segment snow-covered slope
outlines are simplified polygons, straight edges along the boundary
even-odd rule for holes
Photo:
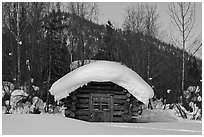
[[[154,93],[152,89],[137,73],[123,65],[119,64],[121,63],[106,61],[96,61],[98,62],[91,63],[78,68],[72,71],[57,81],[53,84],[50,90],[51,94],[54,95],[56,100],[58,100],[64,97],[68,96],[69,93],[86,84],[92,81],[103,82],[111,81],[112,82],[126,89],[134,96],[145,104],[148,104],[148,99],[153,97]]]
[[[38,115],[34,114],[21,114],[17,115],[11,114],[7,115],[3,114],[2,117],[2,134],[5,135],[156,135],[160,134],[164,135],[170,135],[174,134],[179,135],[183,134],[187,135],[191,134],[195,135],[199,134],[200,136],[202,133],[202,126],[201,122],[191,122],[187,121],[177,122],[169,122],[163,123],[165,122],[143,123],[91,123],[73,119],[67,118],[63,116],[59,115],[43,114]]]

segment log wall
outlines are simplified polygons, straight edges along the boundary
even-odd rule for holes
[[[86,121],[91,121],[92,116],[91,107],[91,102],[93,101],[90,101],[92,92],[93,93],[95,94],[99,93],[98,94],[104,93],[102,94],[108,94],[112,95],[113,101],[111,108],[112,114],[111,118],[112,117],[110,122],[131,122],[133,114],[135,116],[142,114],[142,103],[139,101],[123,88],[117,85],[110,82],[101,83],[99,82],[92,82],[85,86],[84,86],[71,93],[65,98],[64,105],[64,106],[68,108],[65,110],[65,116],[67,117],[74,118]]]

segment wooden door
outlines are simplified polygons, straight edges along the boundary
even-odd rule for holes
[[[112,116],[113,112],[112,105],[113,100],[111,95],[109,94],[98,94],[94,93],[92,94],[91,95],[90,107],[91,109],[91,121],[96,122],[112,122],[113,120]]]

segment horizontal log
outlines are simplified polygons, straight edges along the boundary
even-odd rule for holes
[[[76,110],[75,114],[78,115],[90,115],[90,111],[88,110],[78,109],[80,110]]]
[[[143,104],[139,102],[131,105],[135,107],[143,106]]]
[[[118,85],[112,82],[99,82],[93,81],[87,84],[90,85],[104,85],[109,86],[107,85],[112,86],[118,86]]]
[[[132,96],[131,95],[130,93],[126,93],[126,95],[128,98]]]
[[[100,93],[109,94],[113,94],[126,95],[126,92],[125,92],[121,90],[112,89],[102,88],[95,88],[89,89],[81,88],[76,91],[79,93],[83,93],[81,94],[85,93],[83,94],[88,93],[86,94],[91,93]]]
[[[64,99],[67,100],[71,100],[71,98],[72,97],[68,96]]]
[[[131,112],[136,112],[142,108],[139,106],[134,106],[136,105],[132,106],[131,107]]]
[[[114,95],[114,99],[126,99],[128,97],[125,95]]]
[[[142,108],[143,106],[143,104],[132,104],[131,107],[133,107]]]
[[[122,117],[123,120],[127,122],[130,122],[132,118],[133,117],[129,114],[123,114]]]
[[[89,99],[85,98],[78,98],[77,101],[78,104],[88,104],[89,103]]]
[[[79,94],[79,93],[75,96],[82,98],[89,98],[90,96],[90,94]]]
[[[71,118],[74,118],[75,117],[75,113],[73,112],[71,112],[70,115]]]
[[[65,99],[64,102],[64,104],[70,104],[72,102],[71,99]]]
[[[127,97],[126,102],[130,102],[130,98],[128,98]]]
[[[131,113],[133,117],[134,116],[138,116],[142,114],[142,110],[138,110],[137,112],[133,112]]]
[[[139,116],[142,112],[142,110],[143,110],[141,105],[139,106],[132,106],[131,109],[132,114],[133,113],[137,113]]]
[[[71,111],[72,110],[66,109],[65,112],[65,116],[68,117],[70,115]]]
[[[89,104],[76,104],[76,108],[79,109],[88,109],[89,108]]]
[[[112,90],[121,91],[124,89],[117,87],[105,86],[99,85],[97,86],[85,86],[81,88],[86,89],[99,89],[102,90],[100,89],[105,90]]]
[[[72,96],[77,94],[75,93],[77,92],[72,92],[68,94],[70,95],[66,98],[68,98],[72,100]]]
[[[65,107],[70,108],[72,107],[72,104],[64,104]]]
[[[114,99],[114,104],[125,104],[126,102],[126,100],[118,99]]]
[[[90,116],[81,116],[79,115],[74,118],[87,121],[90,121]]]
[[[123,105],[114,105],[113,108],[113,110],[124,110],[125,109]]]
[[[133,105],[141,103],[138,101],[140,100],[134,99],[136,100],[131,100],[131,102]]]
[[[113,122],[123,122],[123,118],[121,117],[113,117]]]
[[[124,114],[124,111],[114,111],[113,114],[115,116],[120,116]]]
[[[71,105],[74,106],[77,104],[76,101],[72,101]]]
[[[78,99],[77,98],[77,96],[75,95],[71,95],[71,99],[74,100]]]
[[[71,109],[73,112],[76,111],[76,107],[74,106],[73,105]]]
[[[126,109],[124,111],[125,114],[129,113],[129,111],[130,110]]]
[[[130,105],[128,104],[124,104],[124,109],[125,113],[128,113],[130,110]]]

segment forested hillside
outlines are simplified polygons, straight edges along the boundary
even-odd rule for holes
[[[23,85],[25,82],[40,87],[41,97],[45,97],[50,86],[57,80],[69,72],[70,72],[69,66],[71,62],[78,60],[82,60],[82,66],[84,60],[107,60],[121,62],[138,73],[143,79],[151,85],[158,97],[166,97],[166,89],[172,89],[175,101],[181,93],[182,50],[170,44],[168,44],[154,37],[137,32],[137,33],[127,29],[122,30],[114,27],[110,21],[107,21],[108,24],[100,25],[89,20],[74,13],[70,13],[62,11],[60,9],[49,11],[48,6],[44,3],[32,3],[26,4],[22,3],[20,12],[15,12],[15,10],[9,11],[11,7],[15,9],[15,4],[10,5],[7,3],[4,7],[2,30],[2,80],[11,82],[18,86]],[[199,59],[186,52],[185,53],[185,89],[192,85],[201,86],[202,61]],[[20,84],[17,83],[17,75],[20,75]],[[18,61],[18,46],[20,49],[20,58]],[[20,62],[20,74],[19,74],[17,68]],[[18,15],[18,26],[15,19]]]

